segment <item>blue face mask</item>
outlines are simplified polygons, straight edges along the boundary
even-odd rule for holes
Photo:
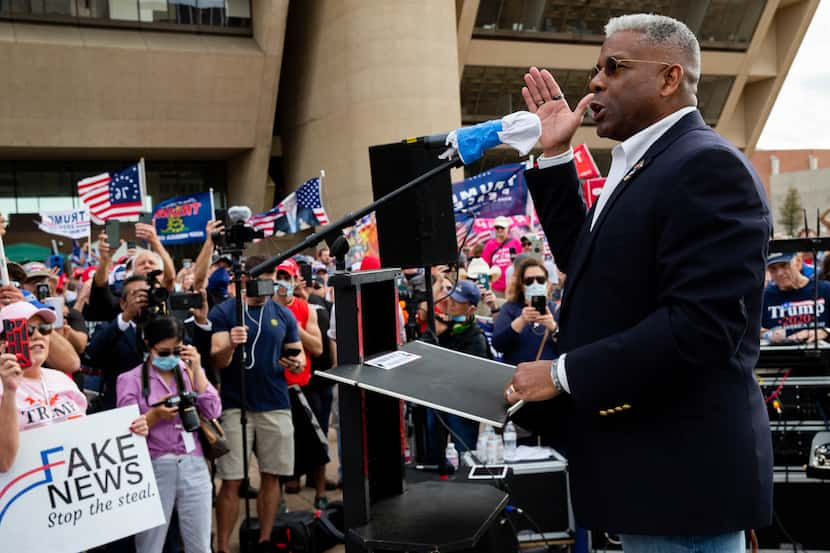
[[[180,360],[180,356],[176,355],[162,356],[153,355],[152,364],[158,369],[165,372],[169,372],[174,370],[175,368],[179,366]]]
[[[457,315],[451,317],[451,321],[457,323],[463,323],[468,321],[466,320],[468,320],[466,315]]]
[[[524,294],[525,298],[529,298],[535,296],[547,296],[547,288],[546,284],[542,284],[534,282],[533,284],[524,286]]]
[[[285,295],[290,297],[293,293],[293,286],[290,281],[280,280],[276,280],[276,286],[285,289]]]

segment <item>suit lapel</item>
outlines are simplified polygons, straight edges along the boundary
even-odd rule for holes
[[[689,131],[707,126],[698,111],[693,111],[683,117],[663,134],[632,167],[623,177],[603,207],[592,230],[591,223],[596,204],[592,207],[580,232],[575,249],[576,256],[571,266],[566,285],[566,297],[568,289],[572,290],[582,273],[589,258],[590,251],[603,223],[607,219],[612,208],[617,199],[629,188],[629,184],[638,177],[649,164],[681,136]],[[563,299],[561,316],[564,316],[568,302]]]

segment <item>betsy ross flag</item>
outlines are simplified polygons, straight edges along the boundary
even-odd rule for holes
[[[88,207],[92,221],[99,225],[103,224],[107,219],[132,220],[137,220],[142,208],[146,188],[143,160],[122,170],[109,173],[105,173],[79,181],[77,185],[79,195],[83,203]]]
[[[322,203],[320,177],[315,177],[306,181],[295,191],[297,208],[297,220],[299,224],[299,229],[301,230],[320,225],[325,225],[329,224],[329,220]]]
[[[276,236],[282,236],[297,232],[296,227],[296,195],[292,193],[281,201],[277,206],[263,213],[253,215],[247,222],[256,229],[263,231],[265,237]]]

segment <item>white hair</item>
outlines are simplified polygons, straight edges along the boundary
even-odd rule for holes
[[[683,67],[690,84],[696,86],[700,77],[700,48],[698,40],[686,24],[673,18],[661,15],[640,13],[620,16],[610,19],[605,27],[606,38],[617,32],[630,31],[642,33],[645,42],[648,46],[678,51],[684,59],[677,61]]]
[[[134,270],[136,262],[142,257],[149,257],[153,259],[154,263],[159,269],[163,269],[163,261],[161,256],[157,253],[151,250],[142,248],[138,248],[135,254],[130,260],[130,267]]]

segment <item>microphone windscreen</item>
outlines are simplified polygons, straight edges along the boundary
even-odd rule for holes
[[[238,222],[245,222],[251,217],[252,213],[250,208],[246,206],[233,206],[228,209],[228,217],[230,224],[234,224]]]

